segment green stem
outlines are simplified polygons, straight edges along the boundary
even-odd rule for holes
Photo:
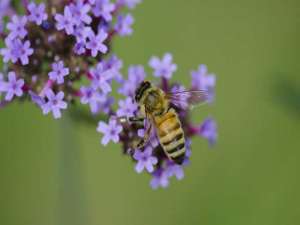
[[[61,126],[61,152],[59,173],[60,181],[60,185],[59,208],[59,219],[58,224],[67,225],[81,225],[88,224],[87,217],[86,199],[83,184],[83,176],[81,156],[80,152],[80,148],[77,142],[78,138],[76,135],[74,124],[68,114],[65,114],[62,119]]]

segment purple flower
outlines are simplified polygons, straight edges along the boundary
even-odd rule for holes
[[[121,5],[125,5],[129,8],[132,9],[136,7],[136,5],[142,2],[142,0],[118,0],[117,3]]]
[[[63,102],[64,96],[64,92],[61,91],[56,94],[50,89],[47,89],[46,94],[46,96],[48,100],[44,105],[42,105],[43,114],[45,115],[49,113],[51,111],[55,119],[61,118],[61,109],[65,109],[67,108],[67,104],[64,100]]]
[[[169,177],[166,172],[162,169],[158,169],[151,175],[153,176],[151,181],[150,182],[150,186],[153,188],[151,189],[156,189],[160,187],[167,188],[169,184]]]
[[[89,40],[87,44],[86,43],[86,48],[91,50],[91,53],[93,57],[96,57],[99,51],[100,52],[104,54],[108,51],[108,50],[107,46],[104,44],[103,43],[106,39],[108,36],[108,35],[104,30],[100,30],[98,34],[99,35],[95,35],[92,31],[92,34],[91,32],[88,38]]]
[[[27,22],[27,17],[25,16],[18,16],[14,15],[12,18],[12,22],[9,22],[7,25],[7,29],[11,31],[10,32],[9,37],[13,39],[14,38],[21,37],[19,38],[24,38],[27,34],[28,33],[26,29],[25,30],[25,26]]]
[[[20,54],[19,58],[21,61],[22,65],[27,65],[29,62],[29,56],[33,54],[33,50],[34,49],[30,48],[30,40],[29,42],[28,40],[23,43],[22,44],[20,50]]]
[[[112,20],[112,14],[115,9],[115,5],[111,3],[110,4],[110,0],[97,0],[95,1],[96,5],[93,8],[93,12],[96,17],[101,17],[108,22]]]
[[[177,65],[172,63],[172,61],[173,59],[171,54],[170,53],[166,53],[161,61],[158,57],[152,57],[149,62],[150,67],[154,69],[154,76],[158,77],[162,77],[168,79],[170,79],[171,78],[173,73],[177,70]]]
[[[124,100],[120,100],[119,103],[119,109],[117,111],[117,116],[120,117],[124,117],[122,116],[128,117],[132,117],[137,110],[138,107],[136,103],[134,102],[132,98],[129,97]]]
[[[86,43],[86,40],[91,33],[93,32],[91,28],[92,27],[86,26],[85,25],[81,23],[81,24],[75,26],[75,30],[74,30],[73,34],[76,38],[77,42],[82,42]]]
[[[126,96],[134,97],[135,91],[136,89],[145,78],[146,76],[146,74],[143,66],[139,65],[135,65],[137,66],[130,66],[128,70],[128,80],[124,80],[123,84],[119,90],[118,90],[120,94],[122,94]]]
[[[103,62],[104,68],[111,71],[113,75],[113,77],[118,83],[122,82],[122,74],[120,72],[123,66],[123,64],[122,60],[117,57],[116,55],[112,55],[110,59],[108,60]]]
[[[178,180],[182,180],[184,177],[184,172],[182,166],[176,164],[172,162],[168,162],[168,164],[166,170],[166,175],[169,177],[175,176]]]
[[[19,52],[20,46],[18,46],[21,41],[18,39],[13,39],[13,40],[10,38],[6,38],[5,41],[6,48],[2,48],[0,51],[0,52],[3,57],[3,61],[6,63],[10,61],[13,61],[11,62],[16,63],[19,57]]]
[[[136,165],[135,169],[137,173],[141,173],[145,168],[149,173],[152,173],[154,171],[154,167],[153,166],[157,164],[158,161],[156,157],[152,156],[153,149],[150,147],[146,147],[146,148],[144,151],[136,150],[133,156],[134,159],[138,161]]]
[[[100,94],[98,91],[91,87],[82,87],[80,88],[81,98],[81,103],[84,104],[89,104],[91,112],[94,114],[98,112],[99,108],[99,105],[104,103],[106,100],[106,96]]]
[[[203,137],[207,139],[210,145],[216,144],[215,143],[218,135],[217,132],[217,126],[216,121],[209,117],[202,123],[200,127],[199,132],[198,134]]]
[[[55,20],[57,21],[56,26],[58,30],[65,30],[68,35],[72,34],[74,31],[74,26],[76,23],[75,18],[74,18],[70,9],[67,5],[64,9],[64,15],[58,14],[55,15]]]
[[[216,79],[214,74],[208,74],[208,71],[206,66],[204,65],[199,65],[199,67],[197,71],[193,71],[191,72],[192,80],[192,89],[199,90],[203,90],[208,92],[208,101],[211,102],[213,101],[214,97],[214,88],[216,83]]]
[[[24,85],[24,80],[22,79],[17,79],[15,72],[9,72],[8,75],[8,80],[7,82],[3,82],[1,86],[0,84],[0,89],[2,89],[4,93],[5,91],[6,93],[5,100],[7,101],[11,101],[15,95],[19,97],[23,95],[23,91],[22,88]]]
[[[121,36],[127,36],[131,35],[133,31],[131,27],[134,22],[134,18],[130,15],[132,14],[127,14],[126,16],[122,15],[120,15],[117,17],[117,21],[115,27],[116,32]]]
[[[81,24],[79,23],[83,22],[87,24],[90,24],[92,21],[92,19],[88,14],[91,8],[89,4],[84,4],[83,0],[79,0],[75,3],[77,4],[72,4],[69,6],[74,18],[76,18],[75,23],[77,24]]]
[[[26,65],[29,63],[29,59],[28,57],[33,54],[33,50],[34,49],[30,48],[30,43],[28,40],[23,43],[20,39],[16,38],[17,39],[12,39],[9,37],[5,39],[6,48],[0,50],[2,51],[0,52],[3,57],[3,61],[6,63],[9,61],[13,61],[11,62],[16,63],[18,59],[20,59],[22,64],[22,65]]]
[[[105,69],[102,63],[98,63],[96,67],[97,68],[92,68],[90,71],[90,73],[92,77],[92,85],[95,89],[99,88],[106,94],[112,90],[110,85],[109,82],[113,76],[112,71],[110,70],[105,70]]]
[[[34,22],[38,25],[41,25],[43,21],[47,20],[48,16],[46,12],[45,11],[45,5],[46,4],[42,3],[38,5],[33,2],[31,2],[28,6],[27,8],[30,13],[29,17],[28,15],[28,20]]]
[[[97,131],[104,134],[103,138],[102,138],[101,142],[105,147],[111,140],[115,143],[119,142],[119,135],[122,131],[123,129],[121,125],[119,125],[115,119],[110,119],[108,124],[104,123],[105,122],[100,121],[97,128]]]
[[[68,75],[69,73],[69,68],[64,67],[64,63],[63,61],[59,61],[52,64],[52,71],[48,74],[50,79],[54,81],[56,81],[57,84],[63,84],[64,82],[64,77]]]

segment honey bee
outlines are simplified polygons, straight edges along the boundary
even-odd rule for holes
[[[132,123],[138,122],[149,121],[144,137],[137,144],[136,148],[142,148],[149,140],[152,128],[155,127],[156,133],[162,148],[169,159],[177,164],[182,164],[184,160],[186,151],[185,144],[185,137],[178,114],[175,109],[175,107],[179,107],[185,104],[189,104],[191,106],[206,102],[206,93],[200,90],[166,93],[161,89],[153,85],[148,81],[143,81],[135,91],[135,100],[139,107],[140,117],[131,117],[127,120]]]

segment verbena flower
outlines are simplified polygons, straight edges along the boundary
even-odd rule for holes
[[[157,158],[152,155],[153,151],[153,150],[149,145],[144,151],[136,150],[133,156],[134,159],[138,161],[137,162],[135,169],[138,173],[141,173],[144,169],[151,173],[154,171],[154,165],[156,165],[158,161]]]
[[[211,118],[210,117],[206,119],[200,126],[198,134],[201,136],[202,136],[207,139],[210,145],[212,145],[216,142],[217,136],[217,125],[215,121]]]
[[[69,68],[64,67],[64,65],[63,61],[59,61],[52,64],[52,70],[53,71],[49,72],[49,78],[52,80],[57,82],[57,84],[63,84],[64,82],[64,77],[68,75],[69,73]]]
[[[81,103],[84,104],[89,104],[91,112],[94,114],[98,112],[99,110],[100,105],[105,103],[107,98],[105,95],[99,93],[96,88],[90,87],[84,87],[84,86],[80,88],[81,98]]]
[[[113,77],[112,72],[111,70],[106,70],[103,65],[102,63],[98,63],[96,67],[91,69],[90,72],[92,80],[92,84],[95,89],[99,89],[98,88],[105,94],[111,92],[112,89],[110,84],[109,82],[112,77]]]
[[[38,25],[41,25],[43,21],[47,20],[48,16],[46,12],[45,11],[46,5],[43,3],[42,3],[38,5],[33,2],[31,2],[28,6],[27,8],[30,13],[29,17],[28,15],[28,20],[32,22],[34,22]]]
[[[67,108],[67,103],[63,100],[64,98],[64,92],[61,91],[56,94],[50,89],[49,88],[46,92],[47,103],[46,101],[46,103],[42,105],[43,114],[47,114],[51,111],[55,119],[61,118],[61,110]]]
[[[99,122],[98,126],[97,131],[103,134],[104,135],[101,141],[101,142],[103,145],[107,145],[110,141],[113,141],[115,143],[119,142],[120,138],[119,135],[123,129],[121,125],[119,125],[115,119],[110,119],[109,123],[107,124],[101,121]]]
[[[119,15],[117,19],[117,24],[116,22],[115,28],[116,32],[121,36],[128,36],[132,34],[133,30],[131,27],[134,22],[134,19],[131,14],[126,14],[128,15]]]
[[[209,74],[207,69],[206,65],[199,65],[198,70],[194,71],[191,72],[192,80],[191,84],[193,89],[198,90],[206,90],[208,93],[208,99],[211,103],[213,101],[214,97],[214,89],[216,81],[216,78],[214,74]]]
[[[169,177],[167,173],[162,169],[158,169],[153,173],[152,174],[152,179],[150,183],[150,186],[154,189],[156,189],[160,187],[165,188],[167,188],[169,184]]]
[[[74,27],[77,22],[75,21],[79,19],[80,18],[77,18],[73,17],[72,13],[69,6],[66,6],[64,9],[64,15],[58,14],[55,15],[55,19],[57,22],[56,26],[58,30],[65,30],[66,33],[70,35],[71,34],[74,32]]]
[[[136,111],[137,111],[137,105],[132,98],[129,97],[124,100],[120,100],[119,103],[119,108],[116,113],[118,117],[132,117],[134,116]]]
[[[9,36],[11,39],[19,37],[22,38],[24,38],[27,34],[28,33],[26,29],[25,30],[25,26],[27,22],[27,17],[25,16],[18,16],[14,15],[12,18],[11,23],[10,21],[7,25],[7,29],[10,31]]]
[[[166,175],[169,177],[175,176],[178,180],[180,180],[184,178],[184,174],[183,167],[172,162],[169,162],[169,163],[166,170]]]
[[[127,96],[134,97],[135,91],[139,84],[146,78],[146,74],[143,66],[141,65],[137,65],[135,66],[130,66],[128,70],[128,79],[123,81],[121,86],[119,89],[119,93],[124,95]]]
[[[8,75],[8,81],[6,82],[1,81],[2,85],[1,84],[0,87],[1,91],[6,93],[5,100],[7,101],[11,101],[15,95],[19,97],[23,95],[23,91],[22,88],[24,85],[24,80],[22,79],[17,79],[15,72],[9,72]]]
[[[155,56],[150,59],[149,63],[150,67],[154,69],[154,76],[159,77],[163,77],[167,79],[170,79],[175,71],[177,70],[177,65],[172,63],[173,58],[171,54],[170,53],[166,53],[162,59],[162,60]]]
[[[113,75],[112,78],[116,80],[119,83],[123,81],[123,78],[120,70],[122,69],[123,65],[123,64],[122,60],[117,57],[116,55],[112,55],[108,60],[104,61],[103,60],[104,67],[106,70],[110,70],[111,74]]]
[[[75,20],[75,24],[78,25],[82,23],[90,24],[92,21],[92,19],[90,15],[89,14],[90,9],[91,11],[91,6],[88,4],[84,4],[84,2],[83,0],[79,0],[75,3],[77,4],[71,4],[70,6],[70,10],[74,18],[78,18]]]
[[[97,35],[93,32],[92,31],[88,37],[88,39],[89,39],[86,45],[86,48],[90,50],[93,57],[96,57],[98,53],[98,52],[103,53],[105,54],[108,50],[107,46],[104,43],[104,42],[108,36],[108,35],[104,30],[100,30],[98,34]]]
[[[95,6],[93,8],[93,12],[96,17],[102,17],[104,20],[108,22],[112,20],[112,14],[115,9],[115,5],[108,0],[95,0]]]
[[[64,111],[71,105],[83,105],[84,113],[91,113],[94,119],[101,114],[105,119],[99,121],[97,129],[101,137],[101,142],[105,147],[110,141],[121,144],[123,154],[134,162],[136,172],[149,174],[151,178],[150,185],[153,189],[168,187],[171,179],[181,180],[184,176],[184,168],[192,162],[191,157],[192,137],[198,136],[208,140],[210,146],[216,142],[218,134],[215,120],[209,117],[199,124],[193,124],[189,110],[191,101],[188,96],[181,96],[179,104],[171,101],[171,105],[176,110],[185,133],[185,157],[182,165],[178,165],[168,159],[159,142],[154,125],[150,131],[149,138],[144,147],[136,148],[136,144],[148,134],[151,123],[148,119],[136,124],[127,122],[121,123],[120,118],[139,116],[139,108],[134,99],[136,90],[142,81],[157,78],[155,84],[166,92],[181,92],[193,90],[203,90],[208,94],[207,99],[210,103],[214,102],[216,79],[215,75],[209,73],[206,66],[200,65],[197,71],[191,71],[191,87],[183,86],[180,81],[180,77],[176,76],[177,66],[173,61],[173,56],[169,53],[164,54],[162,58],[154,56],[149,60],[148,64],[153,70],[153,76],[146,73],[143,65],[128,65],[128,76],[123,76],[123,61],[112,52],[115,36],[130,36],[133,32],[134,18],[129,10],[134,8],[142,0],[79,0],[73,1],[51,0],[39,3],[22,1],[24,14],[17,13],[16,5],[8,0],[0,0],[0,33],[4,42],[0,52],[4,64],[3,71],[0,75],[0,107],[17,100],[24,101],[29,100],[42,110],[43,115],[50,114],[55,119],[61,118]],[[111,93],[116,90],[120,94],[113,97]]]

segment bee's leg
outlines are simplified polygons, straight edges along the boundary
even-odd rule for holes
[[[143,138],[141,138],[141,139],[137,145],[137,148],[143,148],[148,142],[149,141],[152,129],[152,125],[151,122],[145,133]]]
[[[129,122],[134,123],[144,122],[145,118],[143,117],[129,117],[128,120]]]
[[[133,124],[138,126],[139,127],[144,128],[144,119],[146,118],[140,117],[128,117],[122,116],[124,117],[118,117],[117,119],[119,123],[124,124]]]

